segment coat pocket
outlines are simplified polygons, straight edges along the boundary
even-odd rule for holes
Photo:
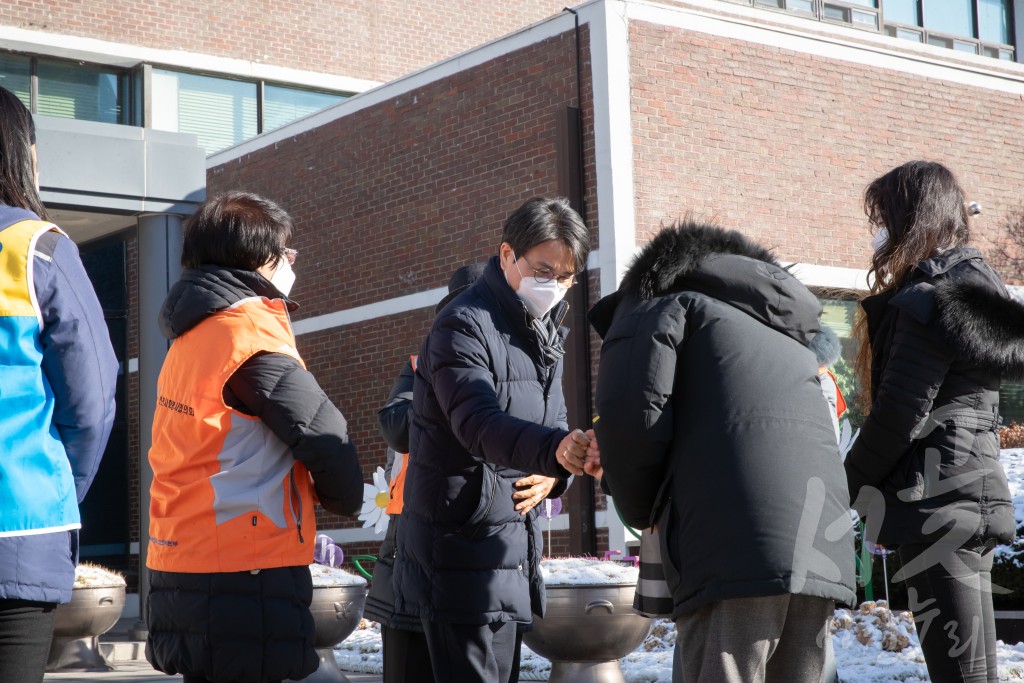
[[[497,474],[491,466],[485,463],[481,465],[482,473],[479,498],[473,512],[459,530],[460,534],[471,540],[476,537],[481,528],[484,524],[497,496],[498,482]]]
[[[925,453],[926,449],[919,440],[911,448],[901,461],[893,473],[887,479],[883,488],[887,492],[896,495],[902,502],[916,502],[922,500],[925,495]]]

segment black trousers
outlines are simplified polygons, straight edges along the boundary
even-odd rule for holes
[[[383,683],[435,683],[427,640],[422,632],[398,629],[382,625],[381,629],[383,649]]]
[[[908,587],[909,602],[932,683],[997,683],[995,620],[992,603],[991,569],[993,562],[992,549],[984,547],[944,548],[938,545],[902,544],[899,551]]]
[[[56,605],[52,603],[33,602],[20,600],[0,600],[0,683],[40,683],[43,679],[52,638]]]
[[[422,623],[429,650],[434,677],[438,681],[466,683],[514,683],[518,681],[522,635],[513,621],[483,625],[432,623],[424,619]]]

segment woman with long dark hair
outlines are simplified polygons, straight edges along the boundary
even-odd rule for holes
[[[98,300],[73,242],[49,221],[38,193],[34,125],[29,111],[13,93],[0,87],[0,445],[0,681],[42,682],[53,630],[56,605],[70,602],[78,553],[79,507],[97,471],[112,425],[117,364]]]
[[[939,163],[912,160],[875,179],[865,190],[864,208],[875,233],[869,279],[872,293],[862,301],[858,370],[868,416],[845,464],[852,502],[865,519],[867,540],[898,548],[903,567],[893,580],[905,580],[931,681],[997,681],[991,571],[994,545],[1014,540],[1015,522],[1007,481],[999,461],[999,389],[1002,378],[1024,375],[1024,308],[1010,299],[1000,278],[969,243],[970,234],[964,192],[951,171]]]

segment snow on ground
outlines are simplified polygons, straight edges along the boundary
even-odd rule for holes
[[[844,683],[927,683],[929,679],[910,614],[889,612],[883,601],[865,603],[857,610],[836,610],[832,639],[839,675]],[[628,683],[671,683],[671,669],[675,635],[674,623],[667,620],[656,620],[649,637],[641,646],[619,662]],[[634,582],[637,569],[617,563],[569,558],[544,561],[545,581],[553,585]],[[378,624],[363,619],[357,630],[334,650],[340,667],[345,671],[376,673],[382,672],[381,638]],[[1010,484],[1018,524],[1024,523],[1024,449],[1005,449],[1000,456]],[[998,645],[999,681],[1024,681],[1024,644],[1005,644],[1000,641]],[[520,681],[545,681],[550,673],[550,662],[534,653],[524,644],[522,650]]]
[[[856,627],[836,629],[832,637],[838,670],[843,683],[927,683],[929,679],[916,636],[911,630],[906,647],[899,651],[887,651],[881,646],[887,629],[882,625],[864,623],[859,632]],[[619,661],[627,683],[671,683],[672,658],[675,641],[675,626],[670,620],[656,620],[650,635],[642,646]],[[363,620],[357,630],[335,649],[335,658],[342,670],[353,672],[378,673],[383,672],[380,627],[374,622]],[[999,681],[1024,681],[1024,644],[1009,645],[1000,642],[998,646]],[[550,673],[551,662],[531,651],[525,643],[522,647],[520,681],[547,681]],[[851,619],[850,610],[836,610],[836,622]],[[889,611],[876,607],[875,616]]]

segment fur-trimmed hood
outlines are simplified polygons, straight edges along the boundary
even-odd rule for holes
[[[999,374],[1006,379],[1024,379],[1024,305],[985,285],[974,282],[965,283],[947,279],[936,285],[935,294],[941,324],[950,342],[963,353],[965,357],[982,368]]]
[[[663,230],[642,248],[624,277],[618,291],[597,304],[591,312],[591,323],[602,336],[611,322],[611,315],[622,300],[634,299],[642,301],[680,292],[697,292],[729,304],[763,323],[807,345],[819,330],[820,304],[809,290],[778,263],[770,251],[737,231],[689,221],[682,221]]]
[[[892,294],[882,293],[868,297],[862,301],[871,329],[873,320],[877,320],[888,304],[894,306],[913,316],[920,324],[936,326],[947,342],[966,359],[984,370],[1008,379],[1024,379],[1024,305],[1009,297],[999,276],[984,260],[980,251],[973,247],[964,246],[944,252],[918,264],[915,271],[916,277],[907,285]]]

